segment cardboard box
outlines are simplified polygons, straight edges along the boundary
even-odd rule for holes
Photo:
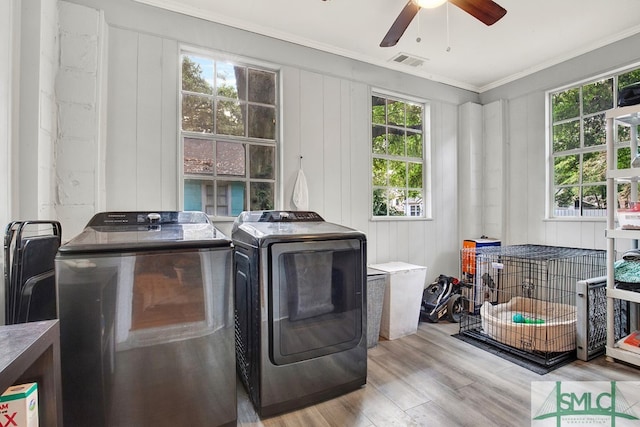
[[[620,348],[631,351],[636,353],[640,353],[640,331],[636,330],[627,336],[621,339],[617,342],[617,346]]]
[[[497,295],[485,295],[486,286],[482,279],[482,275],[475,273],[483,270],[483,266],[479,265],[476,256],[478,250],[482,248],[502,245],[500,240],[482,237],[477,239],[467,239],[463,241],[463,247],[461,253],[461,258],[462,280],[473,285],[473,287],[463,289],[463,297],[469,301],[469,311],[473,313],[477,313],[479,308],[485,300],[495,302],[497,299]]]
[[[619,224],[620,228],[624,230],[640,230],[640,205],[637,205],[630,209],[617,209],[617,217]]]
[[[477,239],[468,239],[463,241],[462,267],[462,271],[465,275],[474,276],[476,272],[476,250],[483,247],[500,246],[501,244],[500,240],[487,238],[481,238]]]
[[[38,410],[38,402],[37,383],[26,383],[28,384],[16,385],[9,388],[0,396],[0,426],[23,427],[38,427],[39,423]]]

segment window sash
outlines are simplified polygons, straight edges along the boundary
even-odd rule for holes
[[[634,79],[640,80],[640,67],[612,73],[561,89],[548,92],[547,102],[549,107],[548,123],[549,181],[549,205],[548,218],[570,217],[606,217],[606,123],[603,113],[617,105],[618,89]],[[617,152],[625,145],[618,142],[619,131],[615,133]],[[570,98],[572,103],[563,102]]]
[[[184,210],[204,210],[209,215],[221,217],[236,217],[242,210],[274,209],[278,196],[278,140],[281,111],[278,97],[279,73],[275,67],[264,66],[243,60],[229,60],[215,53],[183,48],[180,53],[181,60],[179,118],[180,140],[180,175],[181,199]],[[196,121],[184,122],[195,112],[202,115]],[[185,114],[185,108],[200,107]],[[184,65],[185,58],[192,63]],[[206,64],[200,68],[194,68],[199,64]]]
[[[428,143],[426,139],[428,122],[427,118],[428,104],[424,101],[374,91],[371,95],[371,138],[370,142],[372,175],[371,182],[372,207],[371,216],[376,219],[403,218],[425,218],[427,210],[426,202],[428,193],[426,150]],[[421,171],[419,181],[415,176],[416,171]],[[417,141],[420,145],[416,146]]]

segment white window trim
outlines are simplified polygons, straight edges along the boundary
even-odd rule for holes
[[[545,156],[546,160],[545,171],[545,187],[546,191],[545,204],[545,221],[557,221],[561,222],[572,221],[595,222],[606,222],[606,216],[598,217],[573,216],[563,217],[554,215],[554,190],[553,175],[554,171],[553,142],[551,138],[551,131],[553,124],[551,102],[551,95],[571,88],[580,87],[586,84],[592,83],[634,70],[640,68],[640,62],[637,62],[621,67],[561,86],[549,90],[545,92]],[[614,108],[617,104],[617,92],[614,86]],[[582,153],[587,152],[582,148],[576,153]]]
[[[182,110],[181,96],[182,88],[182,63],[180,59],[182,55],[200,55],[211,58],[217,61],[229,61],[252,67],[258,67],[275,72],[277,77],[277,104],[276,115],[277,119],[275,147],[276,147],[275,166],[274,201],[274,209],[282,209],[284,185],[283,172],[283,137],[284,133],[283,102],[283,66],[252,58],[232,54],[212,49],[208,49],[186,44],[179,44],[177,60],[178,73],[176,94],[177,116],[178,125],[176,129],[177,197],[180,209],[184,208],[184,182],[185,178],[184,169],[184,160],[183,156],[184,150],[182,137],[183,133],[181,124]],[[235,221],[236,217],[230,216],[222,216],[208,215],[211,219],[222,223]]]
[[[372,96],[378,95],[404,101],[421,104],[423,105],[423,128],[422,132],[423,146],[423,199],[424,199],[422,216],[374,216],[372,211],[373,201],[373,184],[370,175],[368,181],[369,194],[368,201],[369,219],[374,222],[383,221],[432,221],[432,173],[431,136],[432,123],[431,106],[431,101],[426,99],[378,88],[371,87],[369,91],[368,102],[368,147],[369,159],[368,168],[369,174],[372,172],[373,162],[373,154],[371,145],[372,137],[371,104],[371,100]]]

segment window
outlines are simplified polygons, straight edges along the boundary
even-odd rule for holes
[[[181,78],[181,138],[183,154],[183,204],[185,210],[199,210],[215,216],[236,216],[245,210],[275,209],[275,204],[279,106],[278,101],[278,75],[276,71],[256,66],[216,59],[206,55],[183,52],[181,56],[182,69]]]
[[[606,130],[605,111],[617,105],[618,90],[629,84],[640,81],[640,69],[611,75],[594,81],[549,93],[550,117],[550,155],[552,217],[606,217]],[[616,139],[618,168],[628,168],[630,164],[630,151],[629,144],[631,133],[629,128],[620,125],[614,134]],[[619,199],[628,199],[630,192],[630,184],[619,185]]]
[[[389,217],[425,217],[425,178],[426,174],[424,126],[427,106],[424,102],[411,101],[397,97],[374,93],[372,97],[372,141],[372,214],[374,218]]]

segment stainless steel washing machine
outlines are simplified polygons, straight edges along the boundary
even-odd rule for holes
[[[79,235],[60,248],[55,260],[58,309],[60,324],[64,425],[73,427],[128,426],[235,426],[237,417],[234,335],[231,240],[218,231],[203,212],[106,212],[95,215]]]
[[[357,389],[366,383],[367,361],[366,317],[366,238],[363,233],[343,226],[326,222],[316,212],[282,211],[242,212],[233,225],[237,370],[258,415],[267,416],[309,405]]]

